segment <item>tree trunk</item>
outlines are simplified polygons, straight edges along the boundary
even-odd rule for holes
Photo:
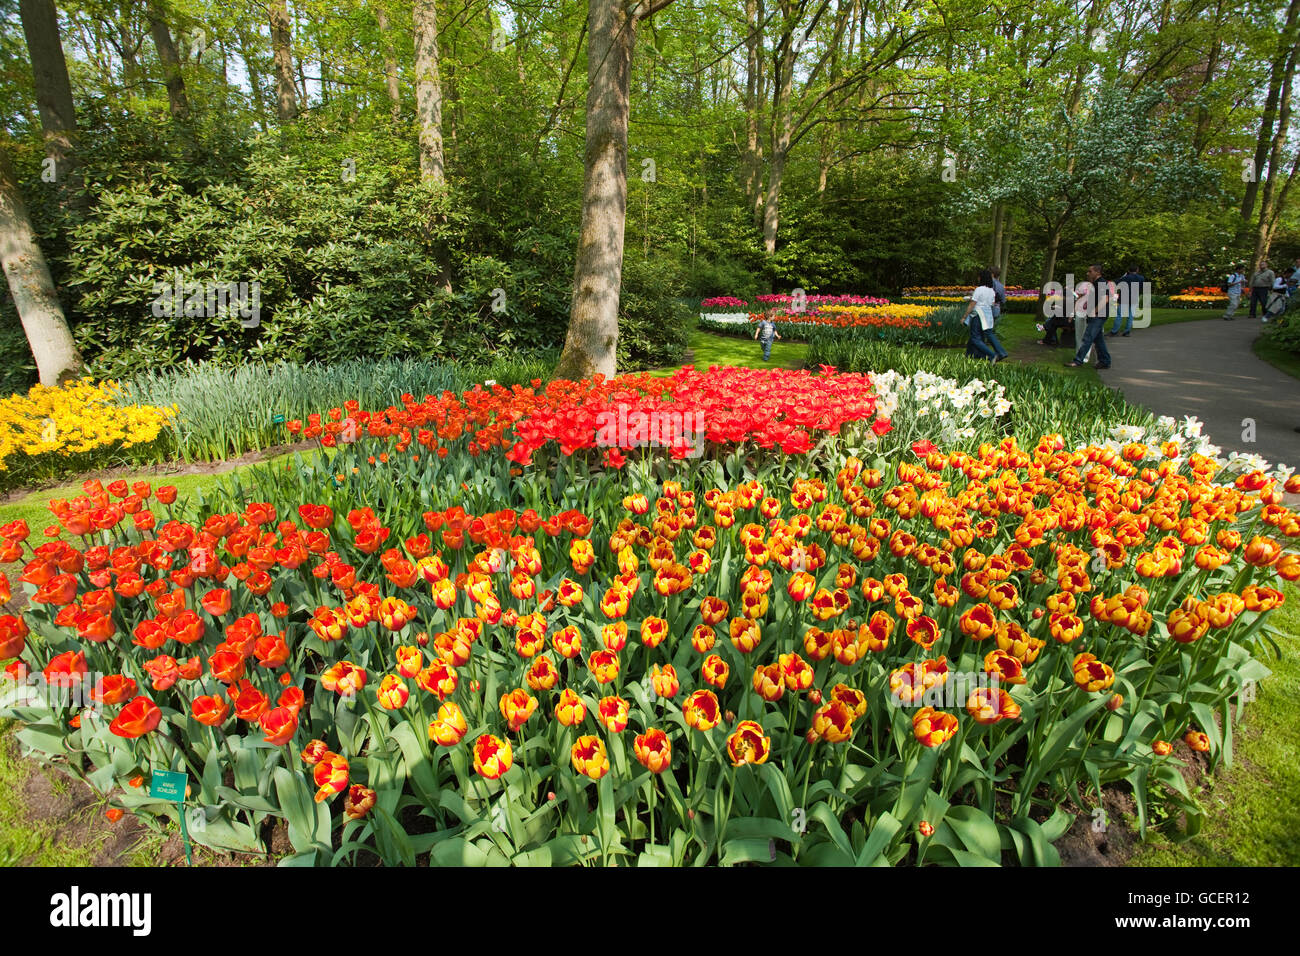
[[[36,96],[44,135],[47,157],[53,160],[56,180],[70,197],[78,194],[73,178],[77,162],[76,150],[77,126],[73,96],[60,37],[57,14],[52,0],[20,0],[20,14],[33,71]]]
[[[247,35],[241,28],[238,33],[240,57],[248,74],[254,107],[259,125],[265,133],[267,129],[267,116],[266,105],[261,84],[261,78],[250,50],[251,45]]]
[[[763,229],[764,247],[767,254],[771,255],[775,252],[779,222],[779,210],[780,194],[791,133],[789,112],[784,112],[781,117],[779,130],[774,138],[763,212]]]
[[[1001,273],[1001,280],[1005,285],[1009,280],[1009,262],[1011,242],[1011,224],[1014,216],[1010,209],[1006,209],[1002,229],[1002,244],[1000,256],[998,263]]]
[[[374,11],[379,31],[384,64],[387,95],[391,102],[391,112],[394,125],[401,121],[401,94],[399,80],[399,70],[389,37],[389,25],[386,13],[377,6]]]
[[[760,68],[758,47],[761,42],[761,34],[759,28],[759,0],[745,0],[747,33],[745,42],[746,48],[746,82],[744,106],[746,121],[746,142],[742,165],[744,193],[749,206],[754,211],[756,226],[759,222],[763,202],[761,163],[761,149],[759,141],[759,106],[758,89]]]
[[[790,18],[787,7],[786,32],[781,39],[776,60],[777,74],[774,86],[773,113],[773,139],[769,175],[763,214],[764,249],[769,256],[775,253],[779,225],[779,201],[785,166],[793,133],[792,126],[793,120],[790,100],[792,95],[795,52],[794,47],[794,32],[797,28]]]
[[[817,191],[820,197],[825,195],[831,163],[831,149],[829,127],[823,126],[819,138],[819,174]]]
[[[277,115],[281,126],[292,122],[298,115],[297,95],[294,83],[290,23],[287,9],[286,0],[272,0],[270,7],[271,37],[277,85]]]
[[[1278,103],[1276,126],[1270,149],[1268,170],[1260,197],[1260,207],[1251,265],[1252,274],[1259,269],[1261,262],[1267,257],[1278,211],[1277,200],[1279,195],[1278,180],[1282,178],[1283,159],[1282,154],[1290,122],[1293,81],[1296,69],[1298,51],[1293,47],[1288,59]]]
[[[131,4],[125,4],[118,25],[119,51],[123,64],[123,83],[126,102],[130,104],[133,98],[135,88],[139,84],[141,73],[136,55],[136,47],[129,29],[129,20],[131,12]]]
[[[157,3],[150,3],[148,16],[151,34],[162,66],[172,117],[179,122],[187,121],[189,114],[189,108],[180,60],[169,28],[163,17],[162,12]]]
[[[414,13],[416,92],[421,174],[422,179],[436,183],[445,182],[445,164],[442,128],[442,101],[436,8],[434,0],[415,0]]]
[[[1197,118],[1192,147],[1196,156],[1200,158],[1208,144],[1212,114],[1208,106],[1203,104],[1197,107]],[[1222,48],[1220,36],[1216,35],[1211,46],[1201,84],[1201,93],[1206,93],[1214,78]],[[1216,9],[1216,26],[1221,7]]]
[[[228,106],[228,97],[230,89],[229,74],[229,47],[225,40],[220,38],[216,41],[220,54],[220,65],[221,81],[218,94],[218,108],[223,114],[227,112]]]
[[[0,261],[13,299],[36,362],[42,385],[55,386],[77,377],[84,366],[60,306],[46,261],[37,243],[5,144],[0,142]]]
[[[328,63],[326,43],[323,35],[317,33],[317,47],[322,105],[327,105],[330,101],[330,71]]]
[[[994,204],[993,233],[992,233],[990,265],[998,265],[1001,259],[1002,252],[1005,205],[999,202]]]
[[[1058,254],[1063,224],[1057,223],[1052,226],[1049,234],[1040,284],[1040,294],[1038,308],[1039,318],[1045,320],[1047,316],[1047,300],[1045,290],[1047,284],[1053,280],[1054,270]],[[1064,293],[1067,298],[1059,305],[1063,308],[1073,290],[1065,289]]]
[[[555,373],[557,378],[582,379],[598,374],[614,376],[617,362],[618,316],[623,258],[627,186],[626,177],[631,65],[637,21],[634,11],[625,0],[588,0],[589,20],[584,196],[569,326],[564,349]]]
[[[1300,0],[1290,0],[1285,22],[1279,38],[1278,51],[1271,64],[1269,85],[1253,158],[1253,174],[1246,184],[1241,207],[1242,229],[1247,229],[1252,218],[1259,188],[1259,183],[1273,138],[1276,110],[1285,78],[1287,62],[1294,70],[1294,59],[1292,55],[1298,15],[1300,15]]]
[[[1298,150],[1291,167],[1281,188],[1277,193],[1273,206],[1274,213],[1267,226],[1267,232],[1265,236],[1265,250],[1270,247],[1281,221],[1281,211],[1286,208],[1287,195],[1300,172],[1300,152]]]

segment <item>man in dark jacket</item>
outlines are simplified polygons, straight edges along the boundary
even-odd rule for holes
[[[1133,265],[1116,283],[1118,297],[1118,306],[1109,336],[1114,336],[1119,333],[1120,324],[1126,324],[1122,335],[1128,337],[1133,329],[1134,305],[1139,302],[1142,289],[1147,280],[1138,271],[1137,266]]]

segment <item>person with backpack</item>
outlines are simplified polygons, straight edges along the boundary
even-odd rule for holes
[[[1073,360],[1065,366],[1071,368],[1085,368],[1090,351],[1095,347],[1097,352],[1099,370],[1111,368],[1111,357],[1105,343],[1104,327],[1110,303],[1115,300],[1110,284],[1103,279],[1103,267],[1099,264],[1094,264],[1089,267],[1086,280],[1076,287],[1076,313],[1084,318],[1086,322],[1083,338]]]
[[[1233,266],[1225,281],[1225,287],[1229,302],[1227,310],[1223,316],[1224,320],[1231,321],[1235,320],[1235,312],[1239,306],[1243,288],[1246,278],[1241,271],[1241,264]]]

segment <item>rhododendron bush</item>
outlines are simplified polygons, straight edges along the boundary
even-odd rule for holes
[[[875,401],[865,377],[685,372],[667,380],[627,379],[445,395],[370,414],[348,407],[301,426],[326,442],[325,458],[255,468],[203,501],[124,481],[51,506],[58,535],[43,543],[21,522],[0,528],[0,561],[20,560],[27,610],[0,618],[0,658],[14,683],[4,701],[24,744],[82,775],[120,807],[157,815],[177,812],[136,785],[158,767],[186,772],[203,821],[194,838],[223,849],[260,849],[266,823],[285,820],[295,863],[808,863],[1056,863],[1053,842],[1073,821],[1061,803],[1092,799],[1111,782],[1132,788],[1143,829],[1155,798],[1199,821],[1172,742],[1230,760],[1234,696],[1267,673],[1268,615],[1300,572],[1300,519],[1281,500],[1300,480],[1224,466],[1184,441],[1067,447],[1056,435],[1024,448],[1010,438],[966,450],[920,439],[889,458],[855,458],[840,430],[874,424]],[[620,403],[651,412],[682,405],[704,409],[710,451],[699,460],[676,460],[671,448],[635,447],[620,468],[594,441],[595,416]],[[812,451],[781,450],[801,428]]]

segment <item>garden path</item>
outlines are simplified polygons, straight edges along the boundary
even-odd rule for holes
[[[1271,464],[1283,463],[1300,469],[1300,388],[1296,379],[1258,358],[1250,347],[1262,328],[1258,320],[1241,317],[1231,323],[1216,319],[1137,329],[1128,337],[1107,337],[1107,345],[1113,356],[1112,368],[1098,372],[1103,382],[1121,391],[1130,403],[1143,405],[1160,415],[1179,417],[1193,415],[1202,421],[1211,440],[1225,450],[1258,454]]]

